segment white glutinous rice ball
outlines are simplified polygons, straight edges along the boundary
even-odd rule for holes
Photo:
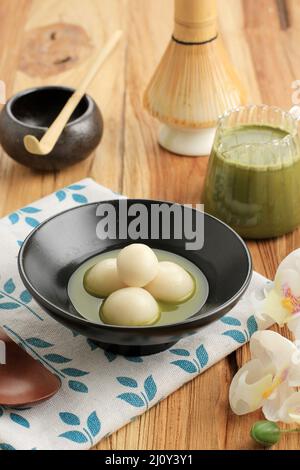
[[[90,294],[97,297],[107,297],[113,292],[126,286],[120,279],[118,274],[117,265],[116,259],[110,258],[101,261],[96,264],[85,273],[83,283],[85,290]]]
[[[121,326],[140,326],[149,325],[155,322],[159,318],[160,312],[159,307],[156,301],[149,292],[141,288],[129,287],[116,291],[109,296],[104,302],[101,309],[101,317],[104,323]]]
[[[133,287],[142,287],[144,286],[154,279],[158,272],[158,260],[153,250],[146,245],[142,244],[131,244],[120,251],[117,257],[117,266],[120,279],[127,285]]]
[[[160,301],[173,303],[178,302],[182,302],[192,295],[195,288],[193,279],[189,273],[180,266],[173,262],[163,261],[159,263],[157,276],[144,288],[150,292],[155,299]]]

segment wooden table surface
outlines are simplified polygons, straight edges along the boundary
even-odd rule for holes
[[[61,84],[76,85],[84,73],[88,58],[114,30],[121,27],[125,32],[123,43],[106,65],[90,90],[103,112],[105,125],[104,137],[98,149],[84,162],[60,172],[50,173],[34,172],[14,162],[1,150],[0,157],[0,215],[4,215],[57,189],[87,176],[108,187],[132,197],[146,197],[172,200],[185,203],[199,202],[208,158],[188,158],[172,155],[161,149],[157,142],[157,124],[143,109],[141,102],[142,93],[168,42],[172,28],[173,0],[28,0],[0,0],[0,79],[6,82],[8,96],[27,87],[46,84]],[[256,447],[249,437],[249,430],[252,423],[261,416],[259,412],[246,417],[236,417],[230,410],[228,404],[228,387],[237,367],[250,358],[246,345],[183,387],[136,420],[100,443],[96,449],[251,449]],[[300,0],[219,0],[220,29],[232,59],[248,87],[252,102],[273,104],[288,109],[291,105],[292,81],[300,77]],[[249,243],[256,271],[272,278],[280,260],[300,244],[300,230],[274,241]],[[47,40],[36,28],[47,27],[43,32],[57,32],[53,40],[59,40],[60,32],[67,28],[71,29],[71,49],[65,44],[53,45],[48,62],[44,63],[43,46],[36,41]],[[284,436],[277,448],[297,449],[300,442],[298,435]],[[36,50],[32,49],[31,38],[35,39]],[[66,24],[80,26],[74,29]]]

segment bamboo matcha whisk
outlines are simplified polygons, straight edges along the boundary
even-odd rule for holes
[[[162,146],[175,153],[194,156],[209,154],[212,146],[217,118],[227,110],[246,103],[246,97],[243,89],[218,35],[216,0],[175,0],[175,28],[172,38],[164,55],[145,92],[144,99],[144,104],[149,113],[163,123],[159,135],[159,141]]]

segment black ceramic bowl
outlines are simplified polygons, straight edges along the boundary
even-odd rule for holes
[[[201,327],[221,317],[233,307],[245,291],[251,279],[252,267],[250,254],[243,240],[229,227],[217,219],[207,214],[204,215],[204,245],[202,249],[194,251],[187,251],[185,245],[187,240],[183,237],[179,239],[163,240],[161,234],[159,240],[145,239],[140,241],[154,248],[160,248],[184,256],[198,266],[206,276],[209,284],[209,294],[206,304],[192,317],[179,323],[170,325],[142,327],[124,327],[96,324],[82,317],[73,307],[68,296],[67,287],[70,276],[83,262],[99,253],[116,249],[136,240],[99,239],[96,234],[96,228],[99,221],[96,211],[100,203],[92,203],[68,210],[49,219],[36,228],[28,237],[21,248],[18,261],[20,274],[25,285],[35,299],[51,316],[64,325],[96,341],[104,349],[126,355],[152,354],[164,350],[182,338],[197,331]],[[158,201],[128,199],[128,207],[140,201],[146,206],[150,213],[151,205],[160,203]],[[120,209],[119,201],[109,201],[115,208],[117,217]],[[128,224],[132,220],[128,216]],[[112,230],[113,224],[108,229]]]
[[[25,135],[31,134],[40,139],[57,116],[73,92],[72,88],[57,86],[45,86],[22,91],[10,98],[0,113],[0,141],[3,148],[9,156],[21,164],[35,169],[48,171],[61,169],[87,158],[99,143],[103,132],[103,122],[101,113],[95,101],[90,96],[85,95],[75,109],[53,150],[48,155],[42,156],[33,155],[26,150],[23,141]]]

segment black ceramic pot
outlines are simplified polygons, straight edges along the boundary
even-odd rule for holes
[[[252,267],[249,251],[241,238],[229,227],[210,215],[204,214],[204,245],[202,249],[189,251],[186,248],[187,238],[164,240],[160,228],[159,238],[154,240],[150,238],[141,240],[151,247],[170,251],[185,257],[201,269],[209,282],[209,294],[206,304],[190,318],[176,324],[142,327],[121,327],[94,323],[84,318],[74,309],[67,292],[68,281],[75,270],[88,259],[102,252],[114,250],[137,240],[119,240],[112,237],[104,239],[99,238],[99,218],[96,214],[98,206],[105,203],[93,203],[71,209],[57,215],[44,222],[31,233],[21,248],[18,259],[19,271],[25,285],[42,308],[64,325],[99,343],[104,349],[127,355],[140,355],[151,354],[164,350],[182,338],[194,333],[201,327],[221,317],[233,307],[245,291],[251,279]],[[150,222],[151,205],[160,203],[158,200],[126,200],[128,208],[133,204],[142,203],[147,207]],[[109,201],[115,209],[118,218],[120,211],[119,201]],[[132,218],[128,215],[128,225]],[[113,223],[109,225],[113,231]],[[98,237],[96,231],[98,225]]]
[[[90,96],[85,95],[76,108],[52,151],[48,155],[40,156],[31,154],[25,149],[23,141],[25,135],[31,134],[40,139],[57,116],[73,92],[72,88],[57,86],[45,86],[22,91],[10,98],[0,113],[0,142],[6,153],[12,158],[23,165],[40,170],[58,170],[86,159],[99,143],[103,132],[103,122],[101,113],[95,101]]]

